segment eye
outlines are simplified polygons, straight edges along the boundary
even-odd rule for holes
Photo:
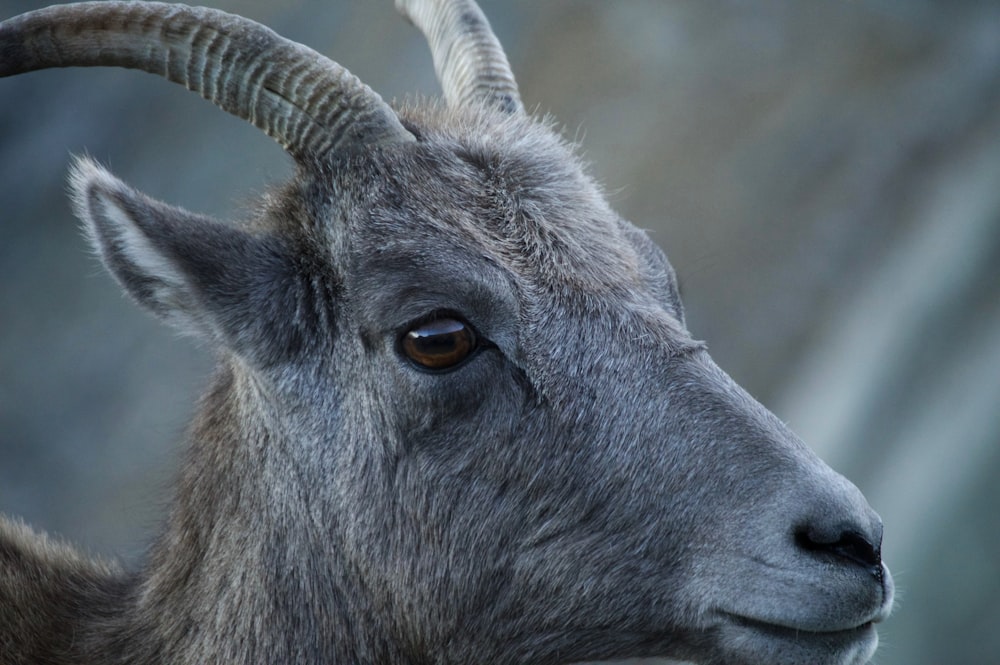
[[[413,326],[400,339],[400,351],[410,360],[421,368],[437,371],[447,370],[458,366],[475,350],[477,342],[475,333],[469,324],[452,316],[443,315]]]

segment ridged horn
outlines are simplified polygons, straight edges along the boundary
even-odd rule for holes
[[[0,24],[0,77],[47,68],[77,66],[119,66],[155,73],[195,91],[224,110],[252,123],[280,143],[297,160],[319,159],[350,146],[371,146],[414,140],[390,107],[374,92],[344,68],[305,46],[283,38],[257,22],[217,10],[156,2],[103,1],[54,6],[16,16]]]
[[[515,80],[504,52],[481,9],[471,0],[396,0],[397,9],[422,31],[430,46],[437,75],[449,106],[458,107],[479,104],[495,107],[510,113],[520,113],[524,111]]]

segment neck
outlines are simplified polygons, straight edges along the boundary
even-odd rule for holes
[[[374,623],[374,613],[344,563],[331,511],[318,507],[303,476],[311,470],[298,468],[288,450],[291,443],[268,416],[269,408],[238,369],[223,371],[205,400],[195,425],[189,460],[182,472],[177,501],[166,532],[153,552],[139,598],[139,616],[145,617],[150,631],[160,635],[159,660],[170,662],[307,662],[403,664],[409,662],[385,640],[385,632]]]
[[[360,576],[345,563],[331,507],[318,507],[303,478],[316,471],[289,464],[288,444],[268,423],[267,406],[245,398],[253,386],[235,369],[222,370],[201,409],[166,530],[152,550],[144,571],[134,576],[86,558],[0,516],[0,638],[0,663],[16,665],[44,662],[54,665],[85,662],[121,665],[202,662],[250,663],[273,662],[404,665],[418,662],[392,643],[365,590],[358,587]]]

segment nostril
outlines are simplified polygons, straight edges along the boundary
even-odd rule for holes
[[[858,531],[850,530],[841,531],[835,535],[831,534],[825,534],[818,530],[807,527],[796,530],[795,537],[797,545],[804,550],[811,552],[830,555],[839,559],[848,561],[868,569],[880,579],[882,575],[880,544],[874,544]]]

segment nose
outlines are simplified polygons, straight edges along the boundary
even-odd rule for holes
[[[884,582],[885,571],[881,554],[883,531],[882,520],[869,505],[858,488],[823,464],[819,469],[819,477],[813,485],[800,486],[798,519],[792,522],[795,548],[807,557],[823,559],[839,566],[867,571],[879,581]]]
[[[884,569],[881,556],[882,528],[881,520],[876,517],[867,528],[849,523],[815,523],[802,525],[795,532],[796,546],[813,556],[826,557],[833,561],[863,568],[876,577],[879,581],[883,581]]]

